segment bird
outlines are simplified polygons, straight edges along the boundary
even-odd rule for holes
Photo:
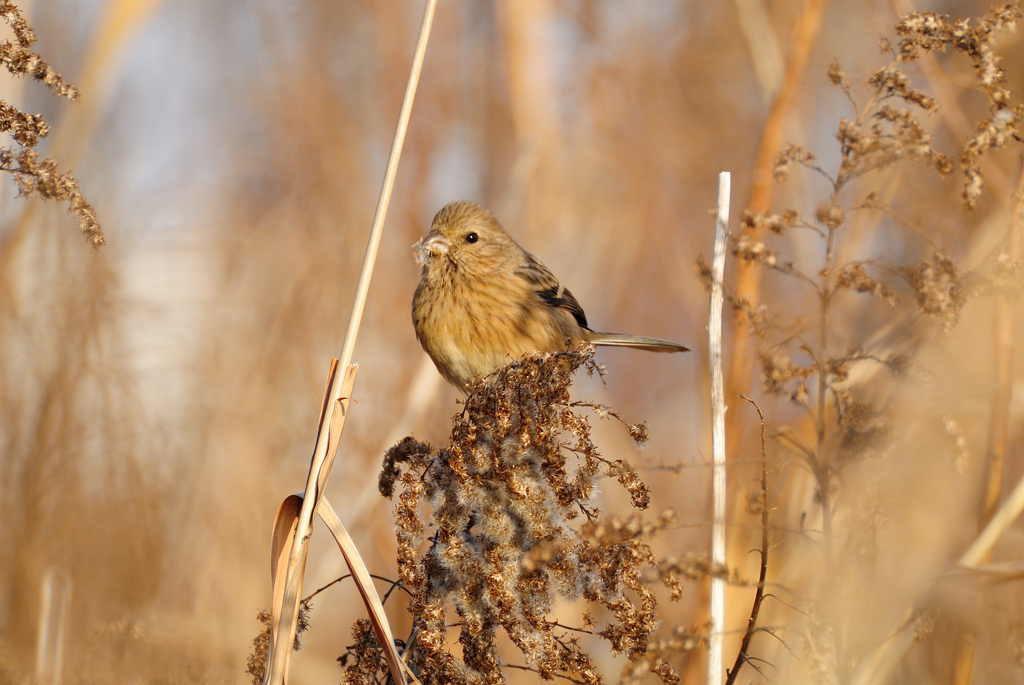
[[[537,258],[520,246],[503,228],[489,211],[475,202],[460,200],[445,205],[433,218],[429,232],[412,247],[422,273],[412,301],[412,319],[417,338],[443,377],[454,386],[465,393],[474,381],[531,352],[548,353],[567,349],[569,344],[588,343],[601,346],[618,346],[660,352],[686,352],[688,347],[656,338],[596,331],[590,328],[585,313],[578,301]]]

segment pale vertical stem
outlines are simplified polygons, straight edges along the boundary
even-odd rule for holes
[[[42,596],[36,658],[35,682],[39,685],[60,685],[63,667],[64,640],[71,596],[71,582],[66,573],[58,572],[52,567],[44,573],[41,589]]]
[[[39,616],[39,626],[37,639],[35,679],[42,685],[50,685],[51,657],[53,636],[54,596],[54,572],[52,568],[44,574],[41,586],[41,606]]]
[[[712,489],[713,511],[711,560],[713,572],[711,584],[708,675],[707,684],[720,685],[723,681],[723,637],[725,609],[724,595],[725,581],[718,573],[726,564],[726,482],[725,417],[726,409],[722,365],[722,322],[724,295],[723,284],[730,196],[731,176],[728,171],[719,174],[719,192],[712,267],[712,283],[708,329],[709,333],[709,359],[711,386],[712,420],[712,448],[713,468]]]
[[[736,15],[743,35],[746,41],[752,64],[765,102],[770,102],[775,96],[781,84],[784,71],[784,61],[781,49],[764,0],[734,0],[737,11]]]
[[[346,405],[354,383],[355,371],[351,362],[386,215],[423,63],[437,0],[427,0],[426,6],[383,183],[375,213],[337,370],[333,377],[312,460],[286,572],[286,588],[279,616],[290,623],[272,641],[265,681],[269,685],[280,685],[287,681],[288,658],[293,644],[308,543],[317,506],[324,490],[333,463],[334,453],[328,451],[333,414]]]

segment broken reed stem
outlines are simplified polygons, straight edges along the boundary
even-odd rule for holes
[[[731,175],[728,171],[719,174],[719,188],[712,267],[712,278],[709,319],[709,362],[711,386],[713,475],[712,480],[713,511],[711,564],[713,569],[724,568],[726,561],[726,482],[725,415],[726,411],[722,365],[722,327],[724,266],[728,235]],[[708,675],[708,685],[721,685],[723,677],[723,662],[724,598],[725,580],[715,573],[711,581]]]
[[[761,430],[761,522],[762,536],[760,554],[760,573],[748,625],[733,667],[728,673],[727,685],[733,685],[743,664],[748,660],[747,656],[751,640],[754,633],[761,604],[763,600],[766,581],[768,552],[769,548],[769,516],[765,435],[765,423],[763,414],[756,402],[744,395],[740,395],[741,398],[753,405],[759,415]]]
[[[270,654],[271,662],[266,670],[268,685],[279,685],[285,681],[289,652],[294,640],[299,599],[301,595],[302,573],[312,527],[320,497],[324,490],[333,463],[334,453],[328,450],[333,414],[342,403],[344,382],[350,378],[354,384],[354,374],[349,371],[370,282],[408,125],[425,54],[437,0],[427,0],[422,23],[381,191],[377,205],[337,371],[333,376],[326,405],[327,409],[321,420],[300,514],[289,558],[286,580],[286,593],[278,615],[283,618],[288,616],[290,625],[286,626],[280,638],[275,640]],[[335,444],[339,436],[333,436]]]
[[[326,445],[318,463],[314,454],[298,515],[290,525],[294,529],[282,579],[274,572],[274,597],[271,639],[264,681],[265,685],[283,685],[287,680],[292,648],[294,644],[299,611],[299,601],[308,553],[308,541],[312,532],[313,521],[305,516],[315,516],[343,427],[358,367],[353,365],[341,370],[333,359],[328,382],[332,388],[337,377],[342,375],[341,392],[343,399],[337,401],[337,409],[325,403],[321,410],[317,446],[322,442]],[[272,559],[277,559],[277,553],[272,551]],[[286,501],[299,497],[293,494]]]

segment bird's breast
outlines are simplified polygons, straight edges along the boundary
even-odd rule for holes
[[[572,330],[553,309],[542,304],[527,283],[511,274],[491,273],[486,278],[470,277],[454,271],[426,270],[414,297],[413,320],[418,339],[443,375],[457,386],[466,387],[474,378],[488,374],[514,359],[533,351],[547,352],[565,348],[566,338],[572,336]]]

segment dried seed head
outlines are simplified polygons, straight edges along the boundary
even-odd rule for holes
[[[411,610],[419,633],[411,662],[441,683],[502,682],[497,629],[502,629],[527,662],[542,678],[569,672],[582,682],[602,682],[587,653],[547,618],[556,594],[572,602],[581,598],[604,607],[613,617],[599,633],[616,651],[635,656],[643,654],[657,622],[654,597],[642,571],[656,562],[644,539],[671,520],[670,516],[653,525],[635,519],[605,522],[589,500],[601,475],[617,478],[638,510],[649,506],[649,492],[629,462],[604,460],[591,440],[589,419],[576,410],[589,407],[598,417],[622,420],[612,409],[596,404],[570,401],[568,390],[573,373],[581,367],[594,369],[592,346],[560,353],[525,356],[471,387],[463,412],[454,418],[449,443],[438,452],[408,437],[387,452],[381,478],[382,492],[393,494],[398,484],[401,496],[396,511],[399,547],[399,575],[413,595]],[[383,667],[379,657],[370,658],[368,635],[363,646],[349,651],[357,657],[345,677],[354,682]],[[447,609],[452,608],[460,616],[462,660],[453,656],[445,639]],[[423,505],[428,503],[436,533],[424,556],[415,555],[428,524]],[[624,423],[636,441],[647,440],[646,425]],[[582,511],[588,522],[578,530],[569,524]]]
[[[774,170],[774,175],[777,181],[781,182],[787,179],[789,174],[792,169],[793,164],[800,164],[806,166],[812,165],[815,161],[814,155],[806,149],[800,146],[787,144],[780,153],[776,159]]]
[[[939,318],[942,322],[944,330],[948,331],[958,321],[960,311],[966,303],[967,293],[955,263],[937,251],[931,261],[922,261],[915,268],[905,267],[899,271],[915,293],[917,304],[923,313]]]
[[[832,84],[840,87],[845,93],[849,94],[850,92],[851,86],[842,67],[837,61],[833,61],[829,67],[827,75],[829,80]]]
[[[844,220],[844,212],[840,206],[833,204],[826,204],[820,206],[817,211],[817,218],[819,222],[833,230],[840,226]]]
[[[850,290],[857,292],[869,293],[874,297],[884,300],[892,306],[896,303],[897,298],[895,292],[883,282],[868,275],[862,264],[849,264],[841,267],[836,280],[836,288]]]

